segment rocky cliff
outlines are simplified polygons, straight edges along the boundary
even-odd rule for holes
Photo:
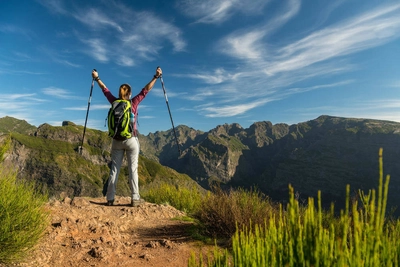
[[[400,202],[399,190],[400,182],[400,123],[387,121],[320,116],[316,119],[292,125],[282,124],[273,125],[267,121],[255,123],[246,129],[237,124],[219,126],[206,133],[192,134],[190,146],[185,146],[182,155],[174,154],[174,150],[172,137],[167,146],[159,147],[157,156],[160,163],[187,174],[206,188],[210,181],[217,180],[228,186],[256,187],[274,199],[281,201],[287,198],[288,184],[292,184],[297,192],[299,197],[305,199],[309,196],[316,196],[321,189],[324,203],[328,206],[332,201],[341,206],[345,197],[345,186],[350,183],[353,195],[356,195],[358,189],[367,190],[377,187],[379,175],[378,160],[379,147],[384,149],[384,172],[392,177],[390,185],[389,200],[390,207],[394,209]],[[161,140],[160,133],[156,133],[151,138]],[[180,140],[184,139],[179,125],[178,134]],[[171,132],[162,133],[167,137]],[[142,151],[146,156],[149,151]],[[151,140],[147,139],[149,145]]]
[[[39,189],[53,196],[66,195],[70,197],[80,196],[95,197],[103,196],[105,190],[104,186],[108,178],[109,171],[111,140],[105,132],[86,128],[85,140],[82,151],[80,150],[83,128],[72,123],[65,123],[64,126],[55,127],[47,124],[41,125],[33,131],[32,127],[16,127],[0,136],[0,145],[6,143],[5,140],[10,140],[10,148],[5,154],[5,159],[3,164],[17,171],[19,178],[28,180],[35,181]],[[150,159],[140,156],[138,169],[141,187],[162,181],[179,185],[187,184],[197,186],[197,184],[185,174],[181,174]],[[128,172],[124,161],[117,189],[117,196],[130,196],[130,191],[127,181]],[[21,121],[11,118],[0,118],[0,128],[5,123],[15,125],[20,125]]]

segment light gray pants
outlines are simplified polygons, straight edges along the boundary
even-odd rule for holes
[[[107,191],[107,201],[114,200],[118,178],[124,155],[125,151],[127,156],[129,176],[129,184],[131,191],[132,195],[132,199],[136,200],[140,199],[139,191],[138,176],[138,164],[139,152],[140,148],[138,138],[136,137],[130,137],[132,138],[122,141],[116,140],[114,139],[112,143],[112,148],[111,157],[112,161]]]

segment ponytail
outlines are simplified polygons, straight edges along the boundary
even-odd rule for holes
[[[129,84],[123,84],[120,86],[119,93],[119,97],[120,99],[129,100],[131,95],[131,88]]]

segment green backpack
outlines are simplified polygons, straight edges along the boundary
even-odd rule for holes
[[[134,128],[134,124],[133,119],[131,123],[131,116],[133,116],[131,109],[131,100],[125,100],[117,99],[111,104],[111,108],[109,110],[107,119],[108,121],[108,128],[109,136],[115,139],[120,140],[124,140],[128,139],[132,137],[133,130]]]

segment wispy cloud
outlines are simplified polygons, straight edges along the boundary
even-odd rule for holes
[[[80,64],[76,64],[67,60],[57,60],[55,61],[66,66],[69,66],[75,68],[80,68],[81,66]]]
[[[12,70],[8,68],[9,69],[0,69],[0,74],[20,75],[26,75],[24,74],[35,75],[41,75],[46,74],[48,73],[38,71],[20,70]]]
[[[202,101],[208,98],[209,97],[213,96],[215,94],[212,89],[206,88],[202,88],[195,90],[199,93],[192,94],[189,94],[181,95],[182,98],[193,101]]]
[[[153,88],[152,90],[152,94],[153,94],[158,97],[163,97],[164,99],[164,91],[162,89],[158,88]],[[170,89],[166,87],[166,91],[167,97],[175,97],[180,95],[175,92],[176,91],[170,90]]]
[[[156,117],[152,116],[140,116],[140,119],[153,119]]]
[[[16,51],[12,53],[14,54],[14,60],[19,61],[32,61],[33,59],[31,55],[24,53],[18,52],[20,51]]]
[[[345,107],[332,105],[326,106],[317,106],[302,108],[294,108],[285,111],[290,113],[294,112],[300,116],[307,118],[320,116],[322,114],[328,114],[334,116],[354,118],[363,118],[394,121],[400,122],[400,116],[396,112],[400,107],[400,99],[378,99],[374,101],[358,101],[351,99],[352,104]],[[291,123],[296,123],[299,121],[294,121]]]
[[[277,50],[275,57],[272,57],[272,62],[265,71],[272,74],[304,68],[313,64],[368,49],[385,43],[396,38],[400,35],[400,5],[393,5],[375,10],[358,16],[331,27],[320,30],[307,36],[302,39]]]
[[[65,6],[64,7],[64,2],[61,0],[37,0],[40,4],[46,7],[51,13],[57,14],[66,14],[68,13]]]
[[[150,109],[151,107],[147,105],[143,104],[140,104],[138,107],[139,110],[146,109]]]
[[[125,17],[119,19],[124,20],[132,20],[128,23],[124,23],[127,25],[124,34],[116,35],[117,43],[113,44],[111,48],[115,50],[119,56],[118,57],[118,63],[122,65],[127,63],[132,66],[137,60],[153,61],[157,57],[159,52],[165,45],[166,41],[172,44],[173,50],[175,52],[181,52],[185,50],[186,46],[186,41],[182,38],[182,34],[181,30],[172,24],[161,19],[161,18],[150,12],[136,12],[129,10],[125,10]]]
[[[72,95],[71,94],[68,90],[55,87],[49,87],[41,89],[41,91],[43,94],[57,98],[66,99],[81,99],[83,98]]]
[[[199,109],[200,111],[204,111],[206,115],[204,116],[209,117],[230,117],[240,115],[245,113],[250,110],[263,105],[268,102],[273,101],[270,99],[262,99],[260,100],[259,100],[243,104],[230,105],[220,106],[210,106],[200,107]]]
[[[90,110],[108,110],[110,107],[110,105],[102,105],[96,104],[94,105],[90,105]],[[74,107],[69,107],[64,108],[62,109],[66,110],[81,111],[89,109],[88,108],[87,104],[86,106]]]
[[[263,30],[256,30],[240,35],[231,35],[224,39],[221,43],[223,43],[225,47],[224,52],[238,58],[245,59],[253,60],[258,59],[262,56],[264,50],[263,45],[261,41],[267,33]]]
[[[130,57],[126,55],[122,55],[117,58],[117,64],[123,66],[134,66],[135,64],[135,60]]]
[[[396,108],[396,109],[400,108],[400,99],[377,99],[373,101],[366,101],[362,103],[359,103],[358,106],[362,106],[363,108],[380,109],[391,109]],[[396,114],[396,115],[400,120],[399,114]]]
[[[20,27],[12,24],[0,24],[0,32],[7,34],[16,34],[25,36],[27,39],[31,39],[35,34],[31,31],[29,29],[23,28]]]
[[[37,49],[47,57],[45,58],[51,59],[52,61],[65,66],[76,68],[80,68],[81,66],[82,65],[72,62],[71,63],[72,57],[70,54],[70,52],[58,51],[52,48],[42,46]]]
[[[1,100],[1,102],[5,103],[10,101],[14,101],[20,99],[27,99],[32,97],[36,95],[35,93],[31,94],[8,94],[2,95]]]
[[[337,83],[326,84],[316,85],[308,87],[304,87],[300,88],[300,87],[295,88],[291,88],[286,91],[286,93],[290,95],[296,93],[302,93],[319,89],[330,88],[340,87],[344,85],[347,85],[355,81],[351,80],[344,80],[346,81],[335,82]]]
[[[94,58],[100,62],[109,62],[108,51],[104,42],[100,39],[96,38],[90,39],[86,39],[82,38],[81,41],[89,46],[85,49],[84,49],[86,53],[90,55]]]
[[[391,83],[388,85],[391,87],[397,88],[400,88],[400,81],[396,81]]]
[[[265,61],[272,52],[266,42],[265,38],[282,26],[297,14],[300,8],[300,0],[290,0],[282,12],[260,26],[256,27],[238,30],[228,35],[220,40],[217,46],[217,50],[232,57],[246,60],[257,61]]]
[[[122,21],[127,20],[131,20],[131,22],[127,24],[124,34],[116,34],[115,37],[116,41],[114,43],[110,43],[108,49],[100,52],[100,54],[110,53],[117,58],[117,64],[124,66],[131,66],[135,64],[137,60],[151,61],[155,59],[158,53],[164,46],[165,41],[169,41],[172,45],[175,52],[185,51],[186,43],[182,38],[182,32],[176,27],[168,22],[161,20],[159,17],[152,13],[144,12],[137,13],[137,12],[125,10],[125,17],[117,17]]]
[[[269,1],[261,0],[205,0],[201,1],[191,0],[181,0],[176,2],[176,6],[181,12],[190,17],[197,18],[196,23],[200,23],[211,24],[221,23],[227,20],[231,17],[236,13],[241,13],[255,15],[259,15],[264,6],[268,4]]]
[[[2,97],[0,99],[0,117],[11,116],[16,118],[25,120],[31,123],[37,119],[41,114],[46,114],[46,111],[41,112],[36,108],[40,107],[46,101],[38,98],[36,93],[31,93],[29,94],[2,94]],[[31,111],[35,108],[35,112]]]
[[[198,79],[208,84],[219,84],[231,79],[236,79],[239,75],[240,77],[240,73],[230,73],[224,69],[222,68],[218,68],[211,72],[196,73],[194,74],[187,74],[183,76],[190,78],[197,79]]]
[[[264,39],[271,31],[281,26],[297,13],[299,6],[299,2],[293,0],[294,5],[289,5],[283,16],[278,16],[264,26],[260,26],[252,29],[247,29],[233,33],[223,38],[220,42],[219,51],[233,57],[246,59],[248,64],[257,59],[258,65],[261,61],[265,68],[265,72],[271,75],[281,72],[285,72],[297,70],[324,61],[364,50],[386,43],[400,35],[400,5],[386,6],[355,17],[327,28],[314,32],[303,38],[292,43],[288,44],[281,48],[275,48]]]
[[[227,35],[220,40],[217,47],[219,52],[233,58],[241,59],[245,67],[238,72],[235,68],[230,69],[217,67],[208,73],[191,73],[185,76],[194,79],[198,79],[209,85],[210,95],[194,95],[190,100],[203,100],[212,99],[217,107],[206,107],[199,109],[205,116],[214,117],[236,116],[256,107],[262,106],[271,101],[276,101],[290,96],[308,91],[342,87],[357,81],[354,80],[343,80],[328,84],[318,81],[319,78],[329,77],[358,68],[347,56],[378,46],[385,44],[400,36],[400,4],[381,6],[361,14],[356,14],[347,19],[311,33],[288,44],[276,46],[268,41],[271,33],[286,23],[298,13],[300,6],[300,1],[293,0],[281,14],[252,29],[243,29]],[[314,84],[306,87],[296,86],[299,82],[311,79],[315,79]],[[269,100],[253,102],[255,97]],[[236,104],[240,100],[242,104]]]
[[[121,3],[111,2],[107,3],[107,13],[103,12],[101,7],[87,7],[85,6],[66,8],[63,1],[40,1],[40,3],[53,13],[57,13],[77,20],[85,26],[83,30],[75,30],[75,36],[86,46],[80,51],[89,55],[100,62],[108,62],[112,60],[117,64],[123,66],[134,66],[139,61],[151,61],[155,59],[161,49],[165,47],[167,42],[171,43],[174,52],[181,52],[185,50],[186,46],[186,42],[182,36],[182,31],[171,23],[162,19],[159,15],[149,12],[140,12],[133,10]],[[103,42],[106,37],[108,42]],[[100,32],[103,37],[100,39]]]
[[[112,19],[108,17],[108,15],[100,11],[99,9],[95,8],[89,8],[83,10],[79,9],[78,8],[77,13],[73,14],[73,17],[79,21],[93,29],[101,29],[105,27],[110,27],[116,29],[117,31],[122,33],[124,31],[122,27],[117,22]]]

